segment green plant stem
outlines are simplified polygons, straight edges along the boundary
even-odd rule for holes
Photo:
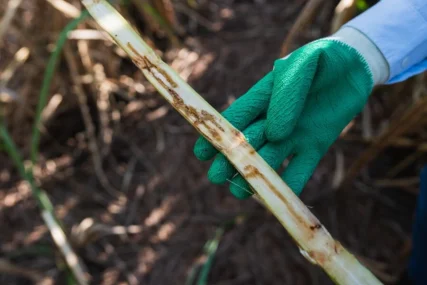
[[[39,154],[40,131],[41,115],[43,110],[46,104],[51,84],[57,63],[59,61],[62,50],[64,45],[67,40],[67,36],[69,32],[77,27],[77,25],[87,18],[89,14],[87,10],[83,10],[79,17],[71,21],[60,33],[53,52],[52,53],[47,64],[43,80],[36,112],[35,120],[33,126],[32,132],[31,147],[31,161],[34,166],[37,162]]]
[[[196,280],[197,274],[198,271],[200,266],[197,264],[195,265],[194,265],[191,269],[187,279],[185,285],[193,285],[195,280]]]
[[[8,132],[5,126],[1,121],[0,124],[0,137],[2,140],[4,144],[5,151],[7,152],[17,168],[19,173],[23,179],[27,180],[28,182],[29,178],[29,177],[25,169],[23,161],[16,146],[13,141]]]
[[[40,189],[35,185],[32,173],[26,170],[21,156],[16,146],[6,128],[4,124],[0,124],[0,137],[4,144],[5,151],[7,152],[14,163],[21,177],[29,183],[31,190],[37,201],[42,209],[51,212],[53,211],[53,206],[45,192]]]
[[[206,259],[203,263],[199,264],[195,264],[191,269],[189,273],[185,284],[188,285],[195,285],[193,284],[202,285],[208,285],[208,276],[210,271],[220,242],[225,232],[235,225],[236,223],[240,223],[244,218],[245,220],[245,215],[241,214],[230,220],[224,222],[222,226],[218,227],[215,232],[215,236],[206,242],[203,248],[203,253]],[[197,282],[195,283],[196,278]]]
[[[73,252],[71,247],[68,242],[59,222],[55,215],[53,206],[46,193],[35,185],[33,176],[31,172],[25,169],[24,162],[17,148],[4,124],[0,124],[0,139],[3,141],[6,151],[14,163],[21,177],[29,183],[31,190],[39,205],[43,219],[50,231],[53,239],[66,260],[67,264],[74,275],[79,284],[87,284],[85,278],[84,267],[78,260],[77,255]]]
[[[0,138],[3,142],[5,151],[7,152],[17,168],[20,175],[30,186],[31,191],[37,202],[40,208],[42,217],[49,229],[54,241],[63,255],[70,270],[73,274],[74,279],[80,284],[87,284],[85,270],[85,266],[79,261],[77,256],[73,251],[62,229],[61,224],[54,214],[54,208],[45,191],[36,186],[33,175],[33,167],[37,162],[39,155],[40,129],[41,119],[41,115],[46,103],[54,73],[69,32],[77,27],[84,19],[88,18],[89,14],[87,10],[81,13],[79,17],[70,22],[61,32],[56,43],[54,50],[51,55],[47,64],[43,80],[33,126],[31,142],[31,167],[28,169],[25,168],[24,162],[13,140],[7,130],[3,120],[0,120]]]
[[[49,212],[54,216],[53,210],[53,206],[46,193],[35,185],[34,180],[32,173],[25,169],[24,162],[16,146],[11,137],[4,124],[0,124],[0,137],[4,144],[5,149],[14,163],[21,177],[29,183],[32,193],[36,199],[40,208],[45,211]]]
[[[208,276],[211,268],[221,239],[223,235],[225,230],[224,227],[223,227],[216,229],[215,237],[206,244],[205,252],[207,256],[207,260],[206,261],[203,265],[201,270],[197,284],[198,285],[207,285],[208,283]]]

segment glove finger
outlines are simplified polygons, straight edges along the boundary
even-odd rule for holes
[[[251,187],[247,181],[239,174],[230,181],[230,191],[234,197],[240,200],[243,200],[248,198],[252,196],[254,193]]]
[[[266,133],[268,140],[274,142],[283,140],[287,138],[293,130],[303,109],[307,95],[310,90],[311,86],[317,67],[317,56],[312,56],[308,57],[300,52],[294,52],[289,58],[282,60],[276,60],[274,67],[273,74],[274,80],[272,94],[267,113],[267,118]]]
[[[208,178],[212,183],[217,184],[222,184],[232,177],[237,172],[234,167],[222,153],[218,153],[216,157],[211,166],[208,172]],[[265,144],[266,140],[264,129],[265,127],[265,119],[257,121],[246,128],[243,132],[243,134],[248,142],[251,144],[254,149],[258,149]]]
[[[197,159],[198,159],[202,161],[207,161],[213,158],[218,152],[216,148],[207,140],[204,137],[200,136],[197,140],[194,146],[193,151],[193,152]]]
[[[268,103],[270,99],[273,82],[272,73],[270,72],[253,86],[249,91],[240,97],[227,108],[222,114],[231,124],[239,130],[243,130],[259,116],[267,111]],[[198,159],[204,161],[212,159],[218,152],[213,145],[208,142],[204,137],[200,136],[195,144],[193,152]]]
[[[320,160],[322,156],[316,151],[304,151],[306,152],[299,153],[294,156],[285,170],[282,175],[283,179],[294,192],[295,194],[299,195],[302,191],[307,182],[312,175]]]
[[[276,170],[280,167],[282,163],[294,150],[294,144],[292,140],[288,140],[277,143],[268,143],[263,146],[258,152],[258,153],[272,168]],[[240,199],[244,199],[250,197],[253,193],[250,187],[248,182],[239,174],[230,181],[230,191],[236,198]]]

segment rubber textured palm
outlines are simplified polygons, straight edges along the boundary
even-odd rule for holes
[[[372,75],[363,57],[354,49],[343,43],[328,39],[323,39],[311,43],[297,50],[285,59],[275,60],[274,69],[256,84],[245,94],[236,100],[223,114],[226,119],[244,134],[248,141],[273,169],[278,169],[286,158],[292,155],[290,162],[281,176],[296,194],[300,193],[323,156],[347,124],[362,110],[373,87]],[[230,190],[235,197],[242,199],[249,197],[252,192],[248,184],[236,171],[229,161],[208,142],[202,137],[195,143],[194,152],[199,160],[210,160],[216,156],[207,175],[211,182],[218,184],[230,181]]]

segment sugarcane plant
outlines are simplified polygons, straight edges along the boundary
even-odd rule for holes
[[[60,56],[63,47],[67,39],[68,32],[76,28],[79,23],[88,17],[88,12],[84,11],[75,19],[68,24],[61,32],[57,41],[53,52],[49,60],[44,76],[34,122],[31,144],[31,163],[28,165],[24,160],[16,144],[13,140],[7,128],[5,112],[7,107],[5,104],[14,99],[11,94],[1,94],[0,99],[0,151],[4,151],[8,154],[18,171],[18,173],[27,184],[31,190],[33,196],[37,202],[42,218],[48,229],[55,244],[61,253],[68,268],[69,278],[75,283],[82,285],[88,284],[88,278],[87,269],[82,260],[78,257],[65,233],[63,226],[60,221],[56,216],[54,207],[47,194],[37,183],[33,171],[39,157],[40,127],[43,107],[45,107],[50,85],[52,81],[56,65]],[[9,80],[13,73],[10,69],[15,69],[27,59],[30,51],[26,48],[22,48],[15,56],[17,61],[11,64],[4,74],[8,74],[8,79],[4,81]],[[0,87],[6,83],[0,82]]]
[[[269,165],[262,158],[246,140],[243,134],[233,126],[182,79],[176,72],[160,59],[123,17],[105,0],[81,0],[96,21],[129,56],[132,60],[165,99],[201,134],[229,159],[242,176],[246,179],[254,191],[256,198],[271,211],[294,239],[304,257],[323,268],[333,281],[338,284],[380,284],[382,283],[337,241],[333,239],[327,230]]]

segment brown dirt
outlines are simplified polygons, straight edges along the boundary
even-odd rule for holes
[[[41,146],[42,163],[39,177],[42,188],[47,191],[65,228],[69,230],[88,217],[107,225],[142,225],[142,232],[125,236],[114,235],[100,238],[78,250],[92,277],[92,284],[184,284],[191,269],[203,260],[203,245],[215,235],[216,229],[231,221],[235,224],[228,227],[222,239],[209,275],[208,284],[333,284],[324,273],[304,259],[286,232],[271,214],[253,200],[238,201],[230,195],[226,186],[211,185],[205,176],[210,163],[198,162],[191,152],[197,133],[156,94],[130,60],[113,55],[106,61],[104,54],[111,54],[112,47],[96,41],[90,44],[94,61],[103,64],[108,78],[120,86],[111,97],[112,107],[122,115],[113,126],[113,140],[103,165],[110,182],[128,198],[124,203],[108,195],[97,180],[84,134],[84,125],[73,93],[66,63],[61,61],[50,94],[63,93],[66,108],[59,108],[53,119],[48,122]],[[189,35],[183,37],[184,49],[167,49],[164,58],[169,62],[175,61],[190,70],[189,83],[215,107],[222,110],[270,70],[279,53],[282,41],[302,8],[305,1],[222,0],[207,4],[201,11],[213,23],[224,23],[220,31],[212,32],[181,16]],[[364,145],[339,140],[325,157],[301,197],[330,232],[354,253],[370,261],[371,268],[393,275],[403,269],[407,252],[402,251],[407,244],[415,199],[415,195],[395,189],[385,191],[371,186],[372,177],[381,177],[381,172],[409,153],[393,150],[377,159],[368,172],[346,189],[336,194],[331,187],[336,151],[343,151],[346,166]],[[40,217],[37,205],[5,154],[0,152],[0,255],[16,265],[39,271],[53,279],[55,284],[65,284],[65,275],[57,269],[62,267],[60,259],[52,255],[53,243]],[[43,71],[49,54],[44,47],[60,29],[48,28],[51,36],[39,35],[16,37],[10,34],[4,51],[14,50],[25,42],[31,44],[36,53],[10,84],[10,88],[26,94],[27,102],[11,116],[12,131],[24,154],[28,155],[29,131]],[[326,34],[336,0],[324,6],[310,28],[299,36],[297,46]],[[67,22],[62,15],[45,4],[36,7],[25,1],[21,12],[44,9],[57,16],[52,20],[63,24]],[[24,278],[0,273],[0,284],[32,284]],[[45,24],[29,19],[38,25],[24,27],[28,35],[39,29],[46,29]],[[98,116],[92,94],[90,98],[92,114],[99,131]],[[127,88],[119,79],[125,75],[133,79],[135,84]],[[359,119],[352,133],[360,135]],[[4,67],[8,61],[2,56],[0,66]],[[157,38],[158,47],[165,43]],[[9,60],[14,54],[10,52],[6,56]],[[196,56],[192,64],[185,64]]]

